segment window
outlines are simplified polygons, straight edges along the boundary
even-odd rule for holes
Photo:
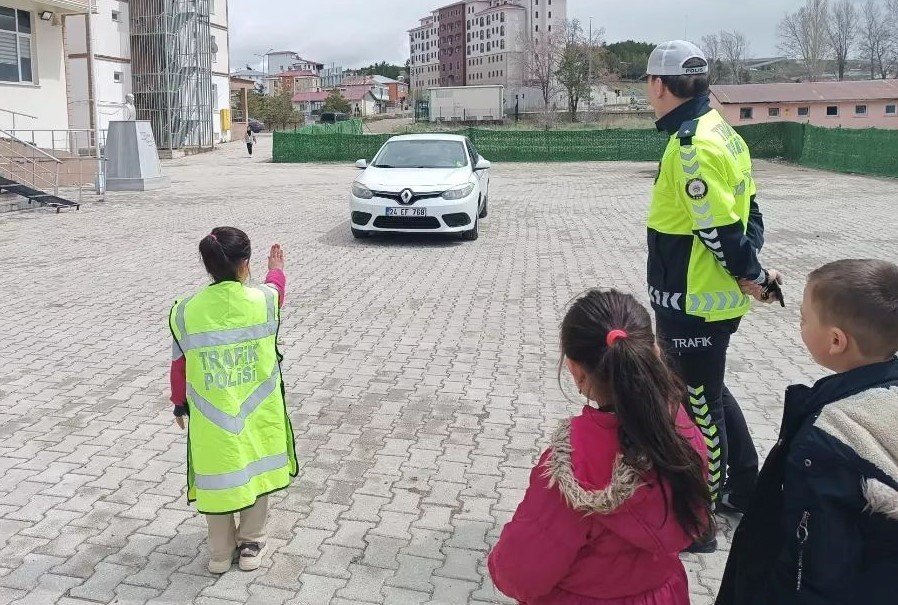
[[[33,82],[31,26],[31,14],[27,11],[4,7],[0,7],[0,82]]]
[[[827,106],[826,111],[826,115],[829,117],[835,117],[839,115],[839,111],[838,106]]]
[[[212,97],[213,107],[212,105],[213,110],[219,110],[218,88],[218,84],[212,84]]]
[[[898,105],[894,104],[887,104],[885,107],[885,114],[888,116],[893,116],[898,115]]]
[[[749,107],[741,107],[740,110],[740,120],[753,120],[753,108]]]
[[[772,107],[768,108],[768,116],[771,117],[779,117],[780,115],[780,108],[776,107]]]
[[[115,83],[121,83],[123,79],[123,73],[119,71],[115,71],[113,75],[113,79]]]
[[[867,111],[867,106],[866,104],[862,104],[860,105],[856,105],[855,108],[855,115],[858,116],[866,116],[868,112]]]
[[[798,116],[801,117],[808,117],[810,114],[810,108],[808,107],[799,107],[797,111],[798,111]]]
[[[119,22],[120,20],[120,12],[118,11],[113,10],[111,13],[111,18],[113,22]]]

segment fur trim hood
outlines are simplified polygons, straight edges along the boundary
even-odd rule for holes
[[[867,390],[826,407],[815,422],[815,427],[849,448],[860,458],[876,467],[884,476],[880,478],[866,478],[862,486],[868,512],[881,514],[898,521],[898,464],[898,387]]]

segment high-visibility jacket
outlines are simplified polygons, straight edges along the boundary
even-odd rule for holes
[[[292,428],[286,406],[280,366],[281,357],[276,342],[280,319],[277,291],[268,286],[249,287],[237,282],[223,282],[209,286],[195,295],[176,302],[170,314],[170,326],[175,340],[186,359],[187,403],[190,413],[188,436],[188,498],[204,514],[220,514],[239,511],[253,505],[258,497],[287,487],[298,470]]]
[[[694,119],[685,121],[677,132],[671,136],[660,165],[648,217],[648,276],[649,294],[656,311],[670,315],[686,315],[709,321],[723,321],[743,317],[751,308],[750,299],[741,292],[738,280],[743,279],[764,283],[766,276],[757,259],[758,244],[747,235],[756,191],[749,150],[741,136],[713,109]]]

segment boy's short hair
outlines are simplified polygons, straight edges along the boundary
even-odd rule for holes
[[[823,322],[843,329],[857,341],[859,349],[864,355],[888,357],[898,352],[898,265],[887,261],[864,259],[847,259],[828,264],[811,273],[808,280],[812,302]]]

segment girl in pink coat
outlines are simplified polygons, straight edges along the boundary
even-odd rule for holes
[[[488,558],[488,567],[495,585],[501,592],[527,605],[689,605],[688,580],[678,553],[713,531],[710,494],[707,488],[704,438],[679,403],[684,400],[680,384],[661,358],[648,312],[631,296],[615,291],[590,291],[576,301],[566,315],[560,332],[564,363],[588,403],[580,415],[561,424],[533,471],[525,497]]]

